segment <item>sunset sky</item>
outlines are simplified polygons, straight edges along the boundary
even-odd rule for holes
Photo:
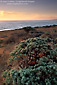
[[[57,0],[0,0],[0,20],[46,20],[57,19]],[[10,3],[5,1],[32,1],[34,2],[30,2],[26,4],[27,3],[20,4],[19,2],[19,5],[14,2],[14,4],[8,4]],[[6,2],[1,2],[4,1]]]

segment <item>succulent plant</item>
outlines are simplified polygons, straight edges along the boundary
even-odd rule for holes
[[[14,69],[10,70],[6,76],[5,82],[4,83],[8,85],[8,82],[10,81],[10,84],[9,85],[11,84],[12,85],[19,85],[17,84],[22,85],[36,85],[37,82],[37,85],[39,84],[40,85],[44,85],[42,84],[47,85],[52,84],[50,85],[54,84],[52,85],[57,85],[57,76],[56,78],[57,72],[57,64],[55,63],[56,64],[53,63],[51,64],[40,65],[40,67],[37,63],[38,66],[34,65],[36,66],[30,66],[30,67],[19,70],[19,71]],[[9,75],[10,73],[10,77]],[[7,75],[8,75],[8,76],[7,77]],[[7,82],[6,83],[6,81],[7,81]],[[33,83],[32,84],[32,82],[33,82]],[[8,80],[8,79],[9,79],[9,80]]]
[[[23,42],[20,42],[20,44],[16,46],[15,50],[10,54],[13,56],[13,60],[15,61],[15,60],[19,61],[17,60],[21,61],[19,60],[22,59],[22,64],[20,65],[23,65],[25,63],[25,67],[23,67],[23,68],[19,70],[17,69],[13,69],[9,70],[5,73],[4,74],[6,75],[3,75],[5,81],[3,82],[7,85],[57,85],[57,48],[53,49],[52,49],[51,45],[48,44],[49,41],[49,43],[52,42],[48,39],[47,41],[47,39],[35,38],[30,38],[25,41]],[[27,68],[26,66],[27,64],[28,66]],[[26,59],[27,57],[27,61]],[[23,62],[24,59],[24,63]]]

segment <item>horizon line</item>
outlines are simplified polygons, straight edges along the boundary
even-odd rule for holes
[[[41,20],[0,20],[1,21],[43,21]],[[57,20],[57,19],[48,19],[51,20]],[[46,20],[46,19],[45,18],[45,20]]]

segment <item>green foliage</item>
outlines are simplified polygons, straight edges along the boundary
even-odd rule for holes
[[[25,41],[24,42],[20,42],[20,44],[16,46],[15,50],[10,54],[13,55],[13,60],[19,60],[19,59],[24,57],[24,55],[26,59],[27,56],[27,58],[29,57],[28,63],[29,61],[30,63],[30,59],[32,63],[33,60],[30,58],[34,58],[35,64],[31,66],[30,64],[28,67],[24,67],[24,68],[19,70],[15,69],[12,69],[5,72],[3,76],[4,78],[4,83],[7,85],[57,85],[57,48],[53,49],[51,49],[51,47],[48,43],[49,41],[49,43],[53,40],[48,39],[34,38],[30,38]],[[29,63],[24,64],[26,65]],[[27,60],[23,60],[25,61]]]
[[[57,47],[57,44],[54,44],[55,47]]]
[[[50,51],[50,58],[55,59],[57,62],[57,48],[56,48]]]
[[[26,41],[18,43],[20,44],[18,45],[17,45],[15,49],[11,54],[12,56],[16,56],[18,60],[19,59],[23,59],[24,55],[25,57],[29,57],[27,58],[28,62],[27,65],[28,63],[31,65],[33,64],[31,64],[30,63],[33,59],[35,65],[36,62],[37,64],[37,59],[38,59],[44,56],[50,59],[53,59],[53,61],[57,62],[57,49],[56,51],[57,47],[56,49],[51,49],[51,46],[47,43],[50,43],[52,40],[49,38],[44,39],[42,38],[43,39],[39,38],[30,38],[26,40]],[[25,59],[24,61],[26,62]],[[18,56],[20,57],[17,57]]]
[[[10,85],[10,84],[13,85],[38,85],[38,84],[41,85],[57,85],[57,76],[56,78],[57,72],[57,64],[55,63],[50,63],[52,64],[43,65],[45,66],[41,65],[39,67],[39,64],[38,64],[34,66],[30,66],[30,67],[19,70],[20,71],[13,69],[11,70],[7,73],[6,78],[4,82],[5,84]],[[36,83],[37,83],[37,84],[36,84]]]
[[[20,60],[21,57],[13,56],[8,59],[8,64],[12,64],[13,66],[14,62],[18,62],[16,61]]]
[[[20,44],[16,46],[16,48],[12,53],[11,51],[11,55],[17,55],[22,54],[31,55],[29,54],[33,53],[34,49],[36,51],[39,51],[43,49],[44,52],[46,48],[47,50],[52,48],[51,47],[51,46],[47,44],[47,42],[51,42],[51,40],[50,39],[46,39],[34,38],[30,38],[25,41],[24,42],[20,42]]]
[[[46,42],[51,42],[53,40],[50,38],[46,38]]]
[[[55,38],[54,43],[57,44],[57,38]]]

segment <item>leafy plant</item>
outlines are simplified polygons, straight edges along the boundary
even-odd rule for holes
[[[39,64],[38,64],[34,66],[30,66],[30,67],[19,70],[20,71],[13,69],[11,70],[7,73],[6,78],[4,82],[5,84],[10,85],[38,85],[38,84],[41,85],[50,85],[48,84],[53,85],[57,85],[57,76],[56,78],[57,72],[57,64],[55,63],[51,63],[47,65],[42,66],[44,65],[40,65],[39,67]],[[36,83],[37,83],[37,84],[36,84]]]
[[[23,55],[23,58],[25,56],[26,57],[27,55],[28,64],[33,65],[32,63],[36,64],[34,63],[36,63],[36,59],[38,59],[42,57],[43,56],[47,56],[49,51],[52,50],[50,45],[47,44],[47,42],[51,42],[51,39],[46,38],[48,39],[33,38],[29,38],[31,39],[27,39],[26,41],[22,42],[19,43],[19,46],[18,44],[13,52],[11,52],[12,57],[13,56],[17,56],[21,57],[21,59]],[[20,55],[21,55],[21,56],[20,56]]]
[[[19,69],[13,69],[6,71],[6,74],[5,72],[3,76],[4,78],[4,84],[9,85],[57,85],[57,48],[53,49],[52,49],[51,45],[47,44],[49,43],[53,40],[48,39],[34,38],[30,38],[26,40],[26,41],[18,43],[20,44],[18,45],[17,45],[15,49],[11,54],[13,57],[14,62],[15,60],[19,61],[19,65],[21,60],[22,61],[21,65],[24,65],[22,69],[18,70]]]

